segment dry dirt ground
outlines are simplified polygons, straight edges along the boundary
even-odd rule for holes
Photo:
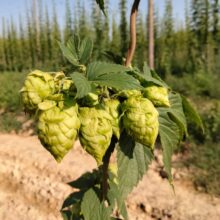
[[[2,134],[0,137],[0,220],[58,220],[62,219],[59,212],[63,200],[73,191],[66,183],[78,177],[84,172],[90,170],[95,167],[95,163],[93,159],[85,153],[77,142],[75,147],[64,159],[60,164],[57,164],[51,156],[41,146],[36,136],[25,137],[14,135]],[[215,198],[195,192],[192,187],[187,186],[181,182],[181,177],[174,181],[176,195],[174,195],[167,181],[161,178],[156,171],[158,165],[154,162],[141,182],[133,191],[129,197],[127,203],[129,214],[131,220],[148,220],[153,219],[162,220],[166,219],[179,220],[220,220],[220,199]]]

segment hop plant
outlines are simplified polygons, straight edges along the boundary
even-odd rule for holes
[[[84,107],[79,109],[81,125],[79,136],[80,142],[83,147],[88,153],[94,157],[97,162],[98,166],[102,164],[102,160],[110,144],[112,135],[112,126],[111,124],[112,118],[109,113],[102,109]]]
[[[131,97],[125,101],[122,105],[122,111],[124,112],[123,119],[123,125],[126,130],[130,136],[131,135],[134,139],[134,140],[147,146],[151,148],[153,148],[158,134],[159,125],[158,118],[158,113],[156,109],[150,100],[147,99],[142,97]]]
[[[106,111],[112,116],[112,122],[111,120],[112,124],[113,133],[119,140],[120,134],[120,127],[119,112],[120,102],[116,99],[107,99],[109,100],[105,100],[105,103],[104,101]]]
[[[164,87],[154,86],[148,86],[150,87],[146,87],[143,91],[143,96],[151,100],[155,106],[162,107],[170,107],[170,105],[168,93],[168,89]]]
[[[38,70],[32,71],[34,72],[29,73],[24,83],[24,85],[22,89],[21,90],[21,95],[22,101],[26,110],[29,111],[33,111],[37,109],[38,104],[42,102],[45,98],[51,95],[55,92],[55,84],[53,78],[53,76],[48,73],[42,72]]]
[[[77,115],[78,111],[78,107],[76,103],[71,105],[64,105],[63,110],[56,106],[49,109],[41,112],[39,116],[38,129],[38,136],[42,144],[54,157],[59,163],[62,159],[73,146],[75,140],[77,135],[77,133],[80,127],[80,121]]]

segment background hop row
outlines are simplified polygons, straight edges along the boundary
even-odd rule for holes
[[[24,106],[31,113],[35,112],[38,120],[38,136],[42,144],[54,157],[57,161],[61,161],[62,159],[73,146],[78,134],[81,145],[88,153],[94,157],[98,165],[102,164],[103,158],[110,144],[113,134],[119,141],[121,132],[124,130],[136,141],[148,147],[153,148],[157,137],[159,128],[158,113],[155,106],[169,107],[168,89],[160,86],[150,85],[140,90],[112,90],[111,88],[103,89],[97,86],[95,92],[91,92],[81,98],[77,98],[77,85],[75,81],[65,76],[64,72],[50,73],[45,73],[38,70],[29,73],[21,91],[21,95]]]

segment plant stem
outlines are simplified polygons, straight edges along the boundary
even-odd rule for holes
[[[130,43],[129,47],[125,64],[125,66],[129,66],[131,65],[131,61],[132,61],[136,46],[136,21],[138,8],[140,1],[141,0],[134,0],[134,2],[131,10],[130,21]]]
[[[148,39],[149,43],[148,48],[148,53],[149,67],[152,69],[154,69],[154,14],[153,16],[154,8],[154,1],[152,0],[148,0]]]
[[[108,191],[108,168],[110,160],[111,155],[113,152],[115,148],[115,145],[117,141],[115,137],[113,135],[111,142],[111,143],[107,151],[106,152],[105,156],[103,158],[102,173],[103,171],[102,186],[102,199],[103,201],[107,199],[106,198]]]

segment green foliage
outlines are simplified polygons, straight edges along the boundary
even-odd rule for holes
[[[0,81],[2,86],[0,88],[0,109],[4,109],[7,111],[11,111],[13,112],[21,110],[21,106],[20,102],[19,91],[23,83],[25,76],[25,74],[21,73],[15,73],[7,72],[5,73],[0,73]]]
[[[9,132],[13,131],[17,132],[21,129],[22,125],[22,123],[15,117],[18,116],[14,113],[6,112],[2,114],[0,114],[0,131],[3,132],[9,133]]]
[[[117,141],[112,141],[108,149],[99,149],[104,140],[101,135],[107,136],[107,130],[104,129],[104,124],[95,137],[88,133],[83,133],[83,137],[87,142],[82,141],[82,130],[86,125],[91,126],[91,118],[95,116],[95,111],[92,117],[88,113],[80,118],[82,124],[80,132],[81,143],[86,147],[89,146],[87,150],[97,161],[97,155],[99,155],[98,161],[98,176],[95,170],[94,172],[85,174],[76,181],[70,184],[74,187],[79,188],[79,193],[74,193],[68,197],[63,206],[63,213],[68,220],[68,215],[82,217],[85,219],[109,219],[116,206],[117,213],[121,215],[126,219],[128,218],[124,202],[127,196],[142,178],[150,163],[153,158],[153,146],[150,148],[134,141],[132,137],[126,134],[125,130],[121,133],[117,149],[117,173],[112,179],[109,173],[109,182],[107,187],[112,187],[105,192],[105,179],[104,175],[106,163],[106,158],[110,151],[114,150]],[[93,62],[86,66],[81,67],[81,73],[73,73],[71,76],[77,89],[76,100],[87,95],[95,88],[105,91],[114,88],[120,91],[132,89],[140,89],[144,86],[155,84],[163,87],[167,89],[169,88],[165,82],[153,71],[151,71],[145,63],[143,74],[137,68],[131,69],[127,68],[121,65],[101,62]],[[163,158],[165,171],[167,172],[170,183],[172,184],[171,165],[171,158],[174,151],[180,142],[187,133],[187,124],[185,116],[185,112],[192,118],[194,122],[201,126],[201,121],[198,115],[186,98],[182,98],[178,93],[170,92],[169,98],[169,102],[167,106],[158,108],[159,114],[159,132],[160,140],[163,150]],[[80,41],[77,37],[67,42],[68,52],[66,54],[66,48],[61,46],[65,57],[71,61],[74,66],[82,66],[79,53],[84,53],[91,44],[86,45],[80,52]],[[95,110],[99,118],[103,120],[106,114],[103,110],[99,110],[95,108],[83,108],[89,111]],[[120,117],[125,117],[127,110],[122,105],[121,110],[124,111]],[[91,53],[86,53],[85,60],[89,57]],[[154,119],[157,124],[158,114],[156,114]],[[78,214],[74,212],[78,206]],[[101,122],[97,123],[96,130],[99,126]],[[143,115],[142,109],[139,115]],[[105,95],[110,96],[108,91]],[[150,101],[145,100],[153,106]],[[126,129],[123,119],[122,123]],[[102,112],[103,116],[97,112]],[[89,182],[87,178],[92,178]],[[81,107],[80,115],[83,110]],[[99,146],[95,146],[100,142]],[[142,96],[140,91],[139,96]],[[106,206],[105,202],[109,203]],[[135,124],[130,126],[136,126]]]
[[[96,0],[96,1],[100,8],[103,12],[105,15],[105,4],[104,0]]]
[[[121,136],[117,150],[118,177],[119,185],[119,191],[122,202],[132,190],[138,183],[141,180],[153,158],[153,154],[151,150],[145,146],[139,143],[137,143],[129,136],[124,132]]]
[[[202,130],[204,134],[204,128],[203,123],[200,117],[195,109],[192,105],[187,99],[186,97],[182,96],[182,101],[183,109],[188,120],[192,121],[195,124],[202,129]]]
[[[114,53],[124,57],[127,51],[128,45],[127,4],[127,0],[119,0],[120,13],[119,22],[115,22],[116,15],[108,10],[108,1],[100,0],[92,1],[92,10],[80,1],[74,4],[74,14],[72,10],[72,2],[66,0],[66,4],[64,28],[60,27],[57,18],[59,15],[53,3],[52,16],[48,13],[48,9],[43,7],[41,1],[37,2],[35,10],[38,16],[31,16],[30,13],[34,8],[33,4],[27,10],[26,14],[27,22],[20,15],[19,20],[19,33],[13,20],[7,21],[3,18],[2,25],[2,34],[0,38],[1,51],[0,60],[0,70],[6,71],[11,70],[21,71],[37,67],[46,70],[48,70],[52,68],[56,70],[61,65],[66,66],[66,62],[59,53],[59,46],[57,42],[61,40],[62,35],[65,42],[74,33],[84,37],[89,35],[95,40],[93,57],[97,59],[103,58],[102,51],[111,49]],[[186,28],[178,23],[174,23],[172,5],[172,1],[168,0],[165,3],[164,17],[155,16],[155,69],[162,77],[167,77],[171,74],[182,75],[183,73],[192,74],[203,69],[209,73],[215,72],[219,69],[217,61],[220,53],[218,46],[219,40],[219,29],[218,24],[219,18],[217,1],[209,2],[205,0],[199,1],[193,1],[190,7],[186,4]],[[146,35],[147,21],[139,15],[137,25],[137,48],[134,59],[133,64],[141,68],[144,60],[147,60]],[[112,24],[106,19],[108,13],[113,19]],[[112,33],[108,32],[110,24],[112,27]],[[88,17],[92,17],[92,24],[88,21]],[[102,10],[97,9],[97,2]],[[101,12],[101,10],[105,11],[106,17]],[[203,79],[204,84],[209,81]],[[62,41],[62,47],[65,46]],[[162,27],[159,31],[158,27]]]
[[[96,192],[100,189],[94,188],[90,188],[84,195],[82,201],[81,207],[81,211],[83,215],[84,219],[91,219],[104,220],[102,219],[110,220],[110,210],[105,207],[104,202],[101,202],[98,196],[98,192]]]
[[[178,125],[171,119],[170,118],[166,109],[160,109],[159,112],[159,134],[161,143],[163,150],[163,160],[165,171],[167,172],[169,179],[170,183],[172,183],[171,164],[172,155],[174,151],[180,140],[180,135],[179,137],[180,131]]]
[[[220,144],[210,141],[209,141],[202,145],[198,145],[193,144],[190,149],[189,154],[189,158],[185,163],[185,165],[191,167],[192,172],[192,178],[194,182],[196,189],[219,197],[220,195],[219,183],[220,175]]]
[[[76,94],[78,98],[81,98],[85,96],[90,92],[91,92],[92,88],[91,86],[91,82],[89,82],[87,78],[81,74],[76,72],[76,73],[71,74],[71,78],[72,78],[76,86],[77,92],[77,94]]]

